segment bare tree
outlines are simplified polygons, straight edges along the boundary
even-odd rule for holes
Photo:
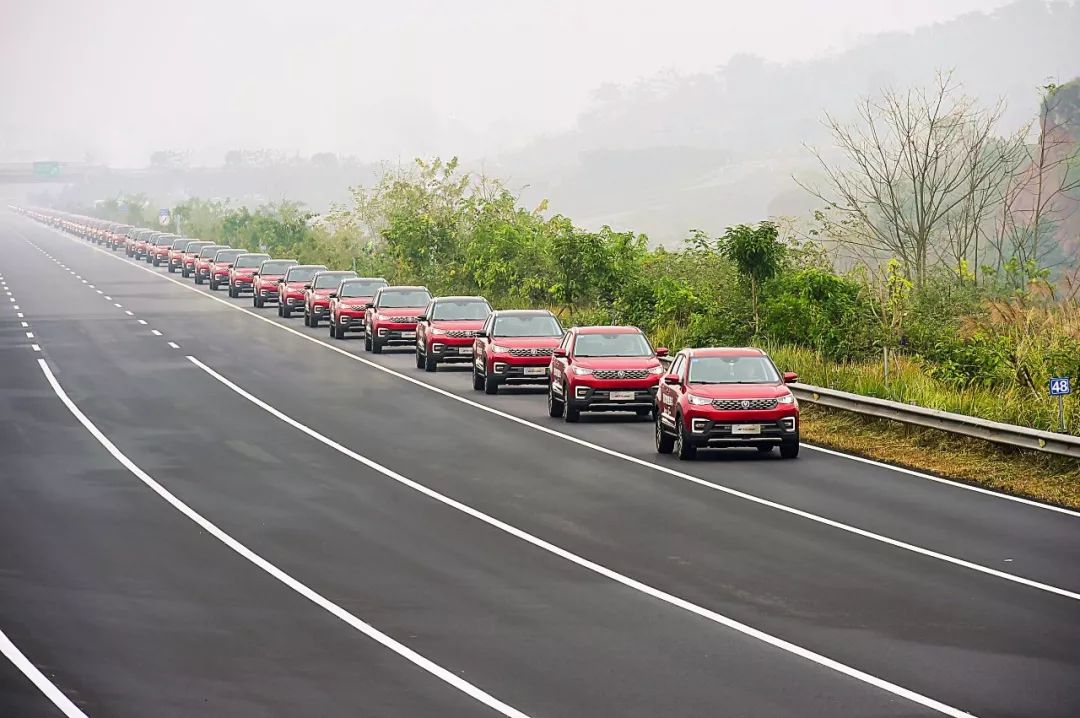
[[[968,261],[978,262],[978,229],[995,204],[996,189],[1016,164],[1019,137],[999,141],[993,132],[1005,106],[1000,102],[991,108],[981,108],[953,82],[950,74],[941,74],[932,90],[885,91],[879,99],[863,98],[858,105],[858,122],[848,125],[827,114],[826,121],[842,159],[834,164],[816,149],[811,149],[824,171],[829,187],[822,189],[801,185],[847,219],[846,242],[880,260],[893,256],[899,260],[907,277],[920,285],[931,267],[945,260],[959,269]]]

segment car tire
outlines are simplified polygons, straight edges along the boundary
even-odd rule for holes
[[[209,287],[211,291],[217,291],[219,286],[217,282],[211,277],[209,281]]]
[[[564,420],[568,423],[577,423],[580,419],[580,409],[569,402],[566,402],[564,408]]]
[[[424,369],[424,359],[420,349],[419,345],[417,345],[414,350],[415,358],[415,365],[417,369]]]
[[[331,335],[336,339],[340,340],[345,338],[345,328],[337,324],[331,324]]]
[[[697,447],[691,443],[686,435],[686,430],[681,416],[676,415],[676,427],[677,434],[676,436],[674,450],[680,460],[691,460],[695,458]]]
[[[263,308],[263,301],[261,297],[257,294],[253,294],[253,306],[256,308]]]
[[[479,373],[474,363],[472,370],[472,379],[473,389],[477,391],[483,390],[485,387],[485,377]]]
[[[437,360],[434,356],[425,351],[423,367],[426,372],[432,373],[437,371]]]
[[[366,328],[365,331],[365,338],[364,347],[365,351],[372,352],[372,344],[371,337]]]
[[[562,416],[564,409],[564,404],[562,400],[555,397],[553,389],[553,384],[549,384],[549,389],[547,398],[548,412],[550,417],[554,418],[558,418]]]
[[[655,444],[657,453],[662,454],[671,454],[675,445],[675,438],[664,429],[662,421],[658,413],[654,421],[655,429]]]
[[[159,259],[155,258],[156,259],[153,259],[152,263],[155,268],[159,266],[161,264],[160,263]]]
[[[305,309],[303,315],[304,325],[306,326],[310,326],[310,317],[305,307]]]
[[[790,439],[783,439],[780,445],[780,456],[784,459],[793,459],[799,456],[800,443],[797,435]]]
[[[182,268],[181,270],[181,274],[182,278],[186,279],[190,276],[188,271],[187,270]]]
[[[497,377],[485,373],[484,380],[484,392],[488,395],[495,395],[498,393],[499,381]]]
[[[381,341],[376,338],[371,340],[371,351],[376,354],[381,354],[383,351],[383,345]]]
[[[286,304],[286,305],[282,306],[281,311],[281,316],[286,319],[291,318],[292,310],[290,306]]]
[[[201,285],[203,282],[201,275],[197,273],[195,274],[194,283],[197,285]]]
[[[309,318],[309,326],[314,328],[319,326],[320,319],[317,315],[311,314]]]
[[[170,263],[166,270],[170,273],[175,273],[176,269],[171,263]]]

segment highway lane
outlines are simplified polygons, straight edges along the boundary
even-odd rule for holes
[[[661,582],[701,601],[766,621],[789,637],[807,638],[859,662],[861,668],[879,667],[934,688],[949,689],[962,701],[976,688],[989,709],[1012,710],[1017,683],[988,684],[986,677],[1013,673],[1013,678],[1043,691],[1039,710],[1069,710],[1072,697],[1064,681],[1076,657],[1055,647],[1066,642],[1059,629],[1074,626],[1075,611],[1016,586],[1000,587],[991,578],[966,576],[961,568],[926,566],[925,559],[897,558],[891,549],[858,545],[859,540],[801,524],[693,487],[578,449],[486,415],[473,416],[461,427],[464,409],[350,363],[307,344],[212,302],[191,300],[190,293],[59,238],[34,235],[34,240],[88,276],[109,275],[110,291],[166,332],[263,397],[310,414],[304,420],[371,450],[390,463],[417,447],[418,438],[434,459],[412,450],[410,472],[451,491],[469,490],[468,499],[500,515],[567,542]],[[1046,512],[904,476],[904,481],[970,501],[998,502],[1012,512]],[[459,468],[477,455],[504,474],[486,480]],[[367,416],[395,417],[403,417],[397,429],[370,436]],[[564,456],[565,475],[551,476],[549,456]],[[935,677],[923,675],[927,666],[965,666]],[[590,424],[581,429],[643,430],[647,428]],[[357,419],[355,397],[373,408]],[[1031,705],[1020,700],[1015,710],[1031,715]],[[467,389],[467,378],[439,373],[438,380],[458,378]],[[284,375],[295,377],[288,386],[280,386]],[[271,360],[269,352],[292,346]],[[790,465],[777,461],[748,466]],[[349,383],[344,398],[339,377]]]

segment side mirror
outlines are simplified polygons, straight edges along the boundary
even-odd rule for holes
[[[332,292],[328,294],[329,299],[330,298],[337,298],[338,294],[336,292]]]
[[[231,269],[232,268],[234,267],[234,264],[228,264],[227,267]]]
[[[676,386],[680,384],[680,377],[676,374],[668,374],[663,377],[663,382],[668,385]]]
[[[566,358],[568,355],[567,349],[560,347],[553,350],[553,356],[560,358]]]
[[[254,271],[252,277],[256,277],[260,276],[260,274],[257,270],[255,273]]]
[[[307,290],[311,289],[313,284],[307,283],[305,284],[304,285],[304,289]]]
[[[658,347],[655,352],[657,357],[666,357],[669,352],[668,348],[662,347]]]
[[[797,373],[793,372],[783,372],[783,379],[784,383],[797,383],[799,378]]]
[[[424,322],[428,319],[426,315],[422,314],[416,317],[417,322]]]
[[[370,309],[375,307],[373,306],[375,306],[373,302],[368,302],[364,305],[366,309]]]

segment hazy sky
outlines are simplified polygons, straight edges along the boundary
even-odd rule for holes
[[[371,159],[390,159],[431,152],[473,154],[498,151],[548,131],[570,127],[597,87],[606,82],[628,83],[661,70],[700,71],[722,64],[735,53],[746,52],[788,62],[849,46],[866,34],[902,30],[1005,4],[1005,0],[533,0],[401,0],[381,2],[186,0],[0,0],[0,160],[49,156],[69,160],[93,159],[117,165],[143,165],[153,149],[191,150],[196,161],[219,162],[225,149],[270,147],[287,152],[339,151]]]

